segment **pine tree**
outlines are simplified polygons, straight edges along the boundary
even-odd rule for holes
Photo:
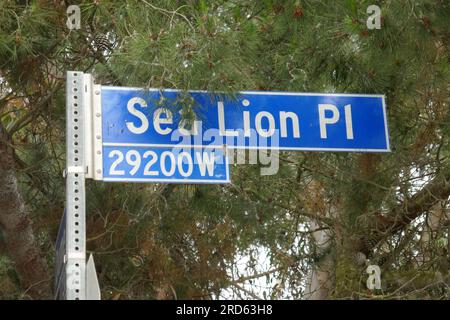
[[[29,208],[25,215],[33,224],[34,248],[44,262],[40,282],[50,279],[56,233],[64,203],[64,76],[66,69],[93,73],[97,83],[140,87],[194,89],[231,93],[241,90],[266,90],[308,92],[377,93],[386,94],[392,154],[286,152],[280,153],[280,170],[275,176],[259,176],[259,165],[239,165],[232,168],[232,184],[219,186],[88,183],[88,249],[96,254],[103,297],[107,299],[209,299],[225,295],[237,297],[370,299],[449,298],[449,229],[448,218],[450,187],[449,141],[450,13],[447,1],[375,1],[382,11],[381,29],[368,30],[366,9],[373,1],[280,1],[276,0],[250,1],[161,0],[157,1],[98,1],[80,3],[82,21],[80,31],[66,28],[66,5],[64,1],[32,1],[28,4],[9,1],[0,2],[0,106],[1,150],[7,150],[10,163],[1,157],[0,174],[11,171],[21,184],[16,198]],[[26,274],[5,236],[4,214],[11,201],[0,200],[0,282],[0,297],[43,298],[40,292],[30,292]],[[365,286],[367,264],[379,264],[382,274],[382,291],[371,292]],[[263,292],[254,285],[257,280],[266,277],[268,289]],[[262,251],[270,269],[262,271],[259,262]],[[244,275],[238,260],[242,255],[247,258]],[[0,183],[0,195],[6,192]],[[40,285],[36,278],[31,285]]]

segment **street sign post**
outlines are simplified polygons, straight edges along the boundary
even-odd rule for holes
[[[85,275],[86,261],[85,195],[85,180],[87,173],[87,165],[89,157],[89,151],[91,143],[88,140],[91,131],[88,119],[89,118],[90,92],[89,83],[91,83],[91,76],[80,72],[68,72],[66,86],[66,163],[65,176],[66,180],[65,231],[65,298],[69,300],[82,300],[86,299],[86,279]]]
[[[233,96],[197,91],[164,90],[103,86],[94,84],[90,75],[70,70],[67,74],[66,121],[66,208],[56,245],[55,282],[56,297],[60,299],[100,299],[100,293],[93,258],[86,265],[85,178],[114,182],[209,183],[230,183],[227,149],[255,149],[364,152],[390,152],[384,95],[265,92],[241,92]]]

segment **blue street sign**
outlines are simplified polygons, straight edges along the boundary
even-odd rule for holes
[[[164,90],[101,86],[103,146],[121,147],[190,146],[220,146],[225,145],[229,148],[329,151],[382,152],[390,152],[384,95],[295,93],[271,92],[242,92],[232,97],[200,91],[191,91],[184,93],[177,90]]]
[[[63,215],[60,224],[57,237],[56,244],[56,250],[54,272],[55,272],[54,289],[57,298],[61,299],[65,298],[66,292],[66,263],[65,259],[66,251],[66,210],[64,209]]]
[[[229,173],[228,158],[226,152],[223,148],[199,148],[189,147],[185,148],[171,147],[145,147],[137,146],[103,146],[103,166],[104,170],[103,179],[105,181],[148,182],[187,183],[228,183],[230,180]]]

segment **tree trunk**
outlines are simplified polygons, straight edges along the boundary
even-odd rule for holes
[[[309,223],[314,243],[313,246],[315,249],[315,263],[311,268],[305,290],[304,298],[307,300],[323,300],[329,298],[334,284],[335,256],[333,256],[332,244],[333,246],[332,231],[329,229],[323,229],[323,225],[310,218]],[[310,184],[304,197],[305,207],[310,213],[319,217],[336,217],[336,208],[335,204],[327,204],[322,185],[314,179]]]
[[[317,252],[320,256],[320,258],[311,269],[304,296],[306,300],[323,300],[328,298],[330,294],[332,283],[334,264],[334,260],[330,250],[331,244],[331,238],[328,230],[320,230],[312,232]],[[310,221],[310,227],[312,231],[321,228],[315,221]]]
[[[6,145],[7,135],[0,123],[0,228],[2,232],[8,254],[14,262],[24,293],[24,297],[29,297],[33,299],[43,299],[51,297],[51,289],[50,280],[47,263],[42,257],[41,251],[34,235],[30,218],[20,191],[19,185],[14,166],[13,151]]]
[[[443,204],[442,202],[438,202],[431,208],[426,218],[426,224],[423,231],[421,236],[420,243],[421,251],[417,258],[418,266],[422,266],[428,262],[432,259],[431,252],[429,249],[430,243],[434,238],[439,228],[441,220],[444,216]]]

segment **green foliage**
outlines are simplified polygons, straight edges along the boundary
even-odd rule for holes
[[[321,227],[330,229],[333,239],[333,254],[336,264],[334,298],[364,297],[365,268],[351,260],[354,253],[362,249],[370,260],[377,261],[387,254],[376,244],[369,250],[360,244],[362,238],[378,235],[379,218],[394,221],[400,217],[388,215],[418,190],[420,185],[442,172],[448,172],[450,120],[448,101],[450,12],[445,1],[378,1],[383,17],[381,30],[368,30],[366,8],[374,1],[286,1],[276,0],[254,1],[130,1],[82,1],[82,29],[69,31],[65,26],[66,8],[57,2],[37,1],[24,7],[13,1],[0,1],[0,121],[11,133],[21,179],[37,232],[44,233],[42,246],[52,262],[53,243],[64,204],[64,139],[65,125],[64,74],[67,69],[94,73],[97,83],[155,88],[200,89],[230,94],[240,90],[271,90],[311,92],[381,93],[386,94],[392,153],[380,155],[284,152],[280,156],[280,170],[275,176],[260,176],[260,165],[237,165],[232,168],[232,184],[221,186],[128,185],[88,182],[88,249],[95,253],[104,297],[114,299],[213,298],[230,289],[239,276],[229,274],[236,269],[239,254],[251,256],[245,272],[259,273],[256,248],[264,248],[270,267],[279,270],[267,277],[278,281],[277,287],[269,281],[267,297],[303,298],[306,277],[312,266],[326,255],[315,246],[308,223],[320,212]],[[414,252],[424,253],[419,240],[405,232],[393,235],[384,243],[396,256],[385,258],[394,262],[381,265],[383,272],[399,274],[408,269],[410,279],[421,269],[414,260]],[[445,249],[439,239],[429,248],[438,257],[425,267],[432,271],[442,269]],[[419,297],[423,283],[411,289],[391,279],[383,290],[408,295],[408,289]],[[188,119],[193,119],[196,108],[187,101],[176,101]],[[448,291],[439,287],[439,293],[424,289],[423,296],[448,299]],[[413,227],[417,235],[425,229],[426,223],[422,221]],[[448,238],[448,230],[440,226],[437,239]],[[15,99],[4,99],[10,91]],[[311,188],[314,181],[320,188]],[[51,98],[41,103],[49,93]]]

